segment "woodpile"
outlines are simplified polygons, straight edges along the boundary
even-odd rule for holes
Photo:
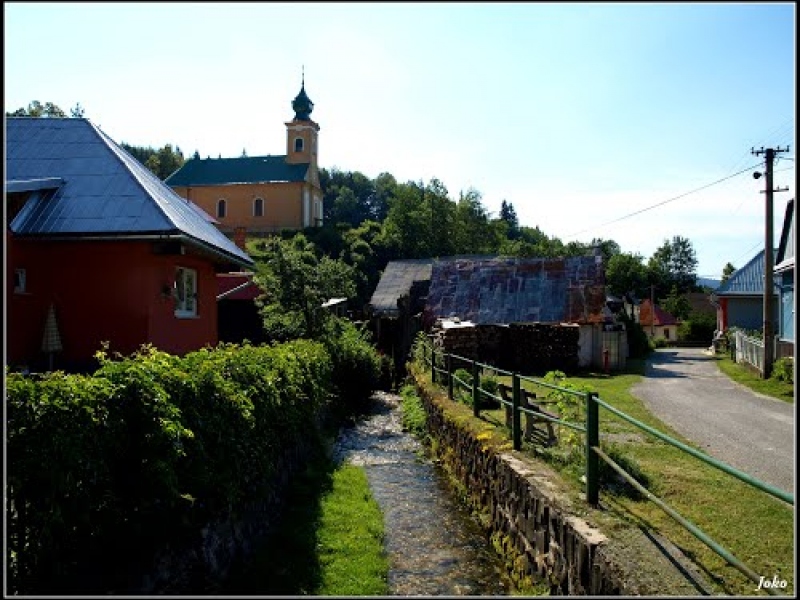
[[[437,328],[433,331],[435,345],[446,352],[495,366],[499,368],[524,374],[542,375],[551,370],[560,370],[568,373],[577,370],[579,349],[579,326],[566,324],[515,323],[508,325],[484,325]]]
[[[509,325],[506,336],[501,348],[501,362],[505,364],[504,368],[522,373],[543,374],[552,370],[560,370],[566,372],[574,372],[578,366],[579,340],[579,325],[556,325],[537,323],[514,323]]]

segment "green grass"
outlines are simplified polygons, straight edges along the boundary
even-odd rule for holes
[[[402,400],[402,422],[403,428],[419,438],[423,438],[425,434],[426,417],[426,413],[420,399],[417,395],[414,386],[410,385],[405,385],[400,389],[400,393]]]
[[[794,589],[794,525],[792,508],[641,430],[601,408],[601,445],[632,467],[641,483],[759,574],[770,580],[774,574],[788,581],[790,595]],[[604,511],[589,511],[587,519],[613,535],[614,527],[625,523],[661,533],[695,561],[717,588],[717,593],[745,595],[756,595],[755,585],[651,502],[632,494],[603,488],[600,495]],[[598,393],[601,399],[630,416],[688,445],[696,447],[649,412],[642,403],[630,393],[631,387],[641,380],[642,364],[633,363],[633,373],[612,375],[590,374],[568,377],[570,383],[584,386]],[[543,457],[562,473],[581,499],[584,486],[578,479],[583,473],[581,454],[558,454],[558,450],[544,451],[525,444],[522,449],[539,458]],[[482,419],[505,431],[503,409],[495,411],[482,411]],[[528,383],[522,383],[542,397],[548,394],[544,388]],[[559,436],[563,437],[567,428],[560,428]]]
[[[237,595],[308,595],[331,596],[387,595],[388,559],[383,547],[383,516],[371,493],[364,469],[347,463],[337,468],[324,456],[316,456],[305,472],[297,476],[290,489],[286,509],[278,529],[244,572],[235,576],[236,585],[225,592]]]
[[[790,383],[785,382],[774,379],[763,379],[757,373],[745,366],[737,363],[733,361],[728,357],[722,354],[717,354],[715,358],[718,367],[720,371],[736,382],[747,387],[756,392],[790,403],[794,403],[794,385]]]

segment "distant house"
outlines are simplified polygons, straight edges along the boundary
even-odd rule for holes
[[[746,264],[732,273],[728,280],[719,287],[712,295],[712,299],[717,303],[717,329],[721,332],[733,327],[749,330],[761,330],[763,326],[764,284],[764,251],[763,249]],[[777,322],[779,289],[776,284],[773,291],[775,304],[773,310]]]
[[[285,229],[297,229],[322,225],[323,207],[317,162],[319,125],[309,118],[314,106],[305,91],[304,84],[292,103],[295,115],[292,121],[287,123],[286,154],[262,156],[227,158],[202,158],[197,154],[164,181],[178,194],[196,203],[218,220],[220,229],[227,235],[276,232]]]
[[[111,352],[130,353],[146,342],[171,353],[181,354],[218,341],[216,272],[252,267],[253,261],[210,222],[208,216],[175,193],[87,119],[78,118],[6,118],[6,127],[7,281],[7,364],[38,369],[47,365],[43,350],[56,353],[55,366],[78,370],[91,367],[93,354],[107,341]]]
[[[673,341],[677,340],[679,322],[677,318],[657,305],[652,304],[650,300],[646,299],[641,302],[638,309],[638,317],[639,323],[647,335],[650,339],[658,338],[662,338],[668,341]]]
[[[795,335],[795,317],[796,311],[794,290],[795,278],[795,200],[791,199],[787,205],[782,228],[778,250],[776,256],[775,279],[779,288],[778,339],[776,358],[794,355]]]

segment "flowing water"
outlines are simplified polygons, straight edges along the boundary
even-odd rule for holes
[[[402,430],[400,400],[398,395],[377,392],[370,415],[340,432],[333,449],[334,460],[346,461],[364,468],[373,494],[384,515],[385,531],[385,546],[390,559],[389,582],[390,593],[396,595],[507,595],[509,591],[500,560],[487,541],[485,533],[453,495],[445,475],[438,466],[425,456],[423,445],[410,434]]]

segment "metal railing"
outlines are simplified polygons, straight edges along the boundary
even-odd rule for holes
[[[490,397],[511,410],[511,426],[512,446],[516,451],[522,448],[521,414],[526,414],[531,418],[570,428],[585,434],[586,480],[586,502],[594,506],[599,505],[600,479],[599,460],[601,459],[646,498],[658,506],[684,528],[754,583],[759,584],[762,579],[753,570],[707,534],[660,498],[650,492],[600,448],[600,407],[649,434],[769,495],[794,506],[794,496],[776,487],[761,481],[725,463],[707,455],[635,419],[604,401],[594,392],[582,392],[558,386],[532,377],[528,377],[468,358],[448,353],[434,347],[433,343],[427,342],[423,346],[423,360],[430,369],[433,383],[440,377],[447,388],[449,397],[453,400],[456,384],[470,390],[474,416],[480,417],[482,397]],[[521,385],[523,381],[582,398],[586,410],[583,425],[546,415],[522,405],[521,400]],[[511,377],[512,398],[510,402],[495,394],[481,388],[480,373],[485,369]],[[467,365],[471,374],[471,381],[467,382],[456,376],[453,368],[455,361]],[[770,595],[782,595],[774,588],[763,587]]]

